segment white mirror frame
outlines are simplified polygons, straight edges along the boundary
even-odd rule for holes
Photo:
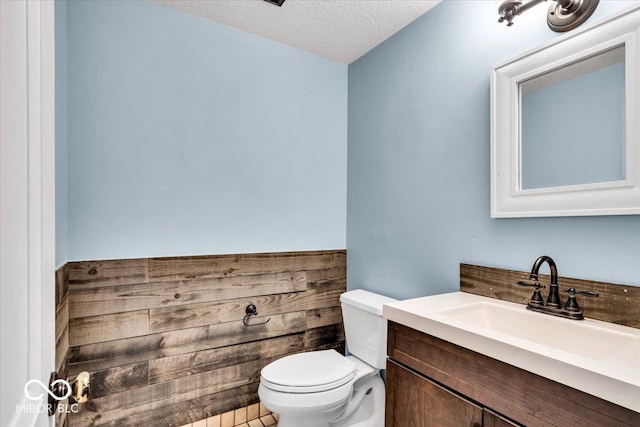
[[[491,76],[491,218],[608,215],[621,215],[640,214],[640,119],[637,102],[640,96],[640,6],[636,5],[593,25],[576,30],[567,35],[492,68]],[[521,184],[520,139],[520,83],[533,77],[575,62],[621,44],[625,44],[626,152],[626,180],[523,190]]]

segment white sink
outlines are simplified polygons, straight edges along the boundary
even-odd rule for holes
[[[549,315],[541,315],[524,309],[523,305],[507,306],[497,304],[491,301],[482,301],[437,311],[441,314],[473,325],[565,351],[580,356],[595,360],[601,360],[618,352],[633,342],[638,337],[632,334],[606,328],[590,322],[578,321],[573,321]]]
[[[507,302],[462,292],[445,294],[419,298],[385,304],[383,314],[385,318],[494,358],[636,411],[640,412],[640,330],[604,322],[587,319],[580,321],[560,318],[545,314],[528,311],[524,305]]]

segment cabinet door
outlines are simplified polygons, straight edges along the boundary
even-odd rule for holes
[[[483,427],[516,427],[520,426],[520,425],[505,418],[497,414],[486,408],[484,408],[483,417]]]
[[[483,420],[483,409],[423,377],[389,360],[387,364],[387,372],[386,427],[481,427]]]

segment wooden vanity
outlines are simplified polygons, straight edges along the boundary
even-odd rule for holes
[[[607,426],[640,426],[640,413],[622,407],[483,355],[396,323],[389,322],[388,341],[386,427],[442,427],[519,426]]]
[[[388,320],[388,341],[386,427],[479,427],[530,426],[583,427],[640,426],[640,340],[638,302],[640,298],[640,288],[562,278],[563,286],[584,285],[601,293],[601,299],[585,301],[586,315],[601,319],[579,321],[528,312],[524,305],[529,291],[513,285],[526,273],[462,264],[461,272],[461,292],[418,298],[385,305],[384,315]],[[489,329],[482,329],[483,312],[474,308],[485,306],[490,310],[511,310]],[[613,334],[634,337],[614,351],[613,344],[596,333],[609,328]],[[566,347],[572,332],[585,327],[583,337],[588,344],[581,350]],[[519,326],[526,334],[506,339],[506,332]],[[535,344],[533,334],[540,331],[545,332]],[[556,344],[546,342],[549,337],[546,333],[554,335]]]

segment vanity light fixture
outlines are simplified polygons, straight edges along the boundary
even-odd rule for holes
[[[547,23],[552,30],[558,32],[565,32],[570,31],[576,28],[586,21],[593,13],[598,5],[599,0],[556,0],[550,2],[547,18]],[[525,3],[519,0],[505,0],[500,4],[498,12],[500,16],[498,22],[501,23],[506,21],[508,26],[513,25],[513,19],[527,10],[530,9],[547,0],[530,0]]]
[[[268,3],[281,7],[286,0],[263,0],[266,1]]]

